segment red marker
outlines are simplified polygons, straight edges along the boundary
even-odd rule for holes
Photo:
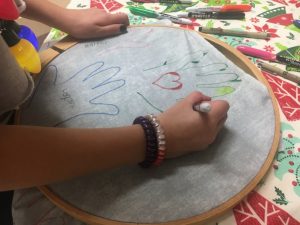
[[[19,16],[19,12],[14,0],[0,0],[0,19],[9,20],[16,20]]]
[[[239,5],[226,5],[222,6],[220,12],[246,12],[251,11],[251,7],[252,9],[251,5],[243,4]]]

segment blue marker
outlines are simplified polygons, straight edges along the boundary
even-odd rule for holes
[[[297,28],[300,28],[300,20],[294,20],[293,23]]]

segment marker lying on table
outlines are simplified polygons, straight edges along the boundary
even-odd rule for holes
[[[180,18],[176,16],[168,15],[170,14],[159,13],[152,10],[144,9],[146,8],[134,7],[130,6],[128,7],[131,12],[132,13],[136,15],[152,18],[161,19],[168,19],[173,22],[173,23],[190,25],[194,23],[191,20]]]
[[[133,2],[144,3],[159,3],[174,4],[191,4],[193,3],[192,0],[132,0]]]
[[[211,34],[221,35],[230,36],[245,37],[257,39],[266,39],[271,37],[271,35],[270,33],[262,32],[254,32],[240,31],[227,29],[217,28],[213,28],[199,27],[199,32],[201,32]]]
[[[208,113],[211,109],[211,104],[208,102],[202,102],[202,103],[194,105],[193,108],[194,110],[199,112]]]
[[[247,46],[238,46],[237,49],[243,53],[243,54],[258,58],[263,59],[269,61],[277,62],[281,63],[298,67],[300,67],[300,61],[278,55],[265,51]]]
[[[293,82],[298,83],[296,84],[300,85],[300,76],[298,76],[289,72],[276,67],[271,65],[270,64],[259,61],[258,64],[258,65],[261,69],[271,73],[275,75],[281,76],[282,77]]]
[[[203,8],[190,7],[186,8],[187,12],[246,12],[251,11],[252,6],[250,5],[244,4],[240,4],[242,5],[227,5],[216,7],[201,7]]]
[[[241,12],[190,12],[186,15],[191,18],[204,19],[222,19],[229,20],[233,19],[237,20],[241,20],[245,19],[245,13]]]

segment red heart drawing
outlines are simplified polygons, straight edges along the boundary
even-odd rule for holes
[[[177,90],[181,88],[182,88],[183,84],[180,81],[180,75],[176,72],[169,72],[164,74],[163,74],[156,80],[151,84],[153,84],[158,86],[163,89],[173,90]]]

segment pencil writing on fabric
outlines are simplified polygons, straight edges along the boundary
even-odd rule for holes
[[[300,67],[300,61],[296,59],[285,57],[262,50],[247,46],[238,46],[237,49],[244,54],[250,56],[273,62],[284,64],[297,67]]]
[[[261,61],[256,61],[258,62],[258,66],[263,70],[269,72],[274,75],[277,75],[286,79],[293,82],[298,83],[296,84],[300,85],[300,76],[298,76],[294,74],[269,64]]]
[[[215,28],[199,27],[199,32],[207,33],[210,34],[223,35],[230,36],[245,37],[257,39],[266,39],[271,37],[271,34],[266,32],[252,32],[242,31],[230,29]]]

